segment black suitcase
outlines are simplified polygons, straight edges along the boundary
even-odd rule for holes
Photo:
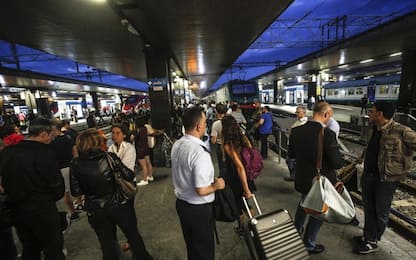
[[[256,199],[253,194],[253,200],[258,212],[260,215],[253,217],[248,207],[247,200],[243,198],[244,203],[250,218],[246,227],[246,235],[245,239],[252,258],[256,260],[277,259],[288,259],[292,260],[299,259],[308,259],[309,255],[304,246],[304,244],[297,231],[287,210],[283,209],[276,210],[266,214],[262,214]]]

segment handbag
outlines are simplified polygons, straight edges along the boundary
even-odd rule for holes
[[[300,204],[304,211],[316,218],[327,222],[345,224],[350,223],[356,214],[355,207],[347,190],[340,181],[335,186],[324,176],[320,172],[322,163],[323,143],[323,127],[318,138],[318,155],[316,167],[317,173],[316,177],[315,177],[311,188],[306,196]]]
[[[241,213],[236,204],[235,197],[231,189],[228,185],[225,185],[225,188],[221,190],[216,190],[215,193],[215,199],[214,203],[215,213],[215,219],[216,221],[225,222],[232,222],[238,219]]]
[[[108,163],[115,180],[116,186],[115,196],[115,200],[121,204],[126,203],[129,199],[134,198],[137,192],[137,187],[135,182],[126,180],[126,176],[131,176],[132,179],[134,179],[134,172],[124,165],[119,158],[115,154],[106,152],[106,155]]]

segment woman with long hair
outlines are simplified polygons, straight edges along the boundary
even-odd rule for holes
[[[248,139],[242,132],[240,127],[233,116],[228,115],[221,118],[222,128],[222,144],[224,151],[226,170],[223,177],[227,185],[229,185],[234,194],[236,202],[238,208],[240,208],[242,213],[239,220],[239,225],[236,231],[241,235],[242,231],[242,227],[244,220],[244,213],[242,197],[248,198],[252,197],[253,193],[256,189],[254,181],[248,180],[244,166],[241,157],[241,152],[243,147],[253,147]]]
[[[84,207],[87,212],[88,217],[88,221],[96,233],[101,246],[104,260],[108,260],[119,259],[120,249],[116,237],[116,225],[120,228],[128,240],[135,259],[152,259],[145,247],[144,243],[137,227],[137,221],[134,209],[129,203],[122,203],[115,199],[116,188],[117,184],[113,173],[107,160],[107,153],[101,149],[104,139],[95,128],[91,128],[79,134],[76,141],[76,145],[80,155],[71,162],[70,181],[71,192],[73,196],[78,197],[85,194],[85,203]],[[126,180],[131,181],[135,178],[133,173],[123,176]],[[120,161],[121,167],[126,167]]]

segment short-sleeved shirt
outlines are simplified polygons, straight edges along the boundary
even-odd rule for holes
[[[243,114],[235,111],[233,111],[232,113],[231,111],[231,116],[233,116],[239,125],[240,124],[246,124],[247,122]]]
[[[123,141],[120,145],[118,151],[115,143],[111,145],[108,149],[108,152],[112,152],[116,154],[121,160],[123,164],[133,171],[134,171],[135,164],[136,158],[136,152],[135,147],[131,144],[127,142]]]
[[[259,133],[262,134],[271,134],[272,132],[273,125],[273,121],[272,114],[269,112],[265,112],[267,113],[262,114],[260,118],[263,119],[264,119],[264,121],[262,125],[260,125],[259,129]]]
[[[211,135],[216,137],[216,144],[220,144],[222,143],[221,140],[222,125],[221,120],[217,120],[212,124]]]
[[[333,131],[336,135],[337,141],[338,139],[338,138],[340,130],[340,126],[338,122],[332,117],[331,117],[326,126],[328,128]]]
[[[171,154],[172,166],[172,176],[176,197],[179,199],[195,205],[210,203],[214,201],[215,197],[215,193],[213,193],[203,196],[198,195],[195,189],[198,188],[208,187],[214,182],[214,168],[212,163],[210,154],[209,154],[203,141],[196,137],[190,135],[186,135],[174,143]]]

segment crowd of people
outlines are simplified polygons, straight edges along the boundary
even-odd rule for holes
[[[111,128],[112,143],[108,148],[104,134],[94,127],[79,133],[71,128],[68,121],[56,121],[40,117],[30,121],[27,139],[12,125],[1,128],[0,177],[0,191],[7,199],[1,204],[2,210],[7,209],[9,219],[0,214],[0,252],[8,259],[15,259],[17,252],[12,236],[11,227],[15,228],[22,247],[22,259],[60,259],[65,259],[63,232],[67,223],[80,219],[75,205],[80,205],[87,213],[89,224],[97,235],[104,259],[119,259],[121,249],[131,250],[134,259],[152,259],[138,228],[134,197],[121,202],[115,198],[117,184],[107,157],[111,153],[126,170],[125,180],[136,182],[138,187],[146,185],[154,181],[151,153],[151,138],[164,132],[151,128],[148,115],[136,119],[133,131],[127,123],[114,123]],[[175,111],[183,128],[172,148],[172,178],[176,200],[176,209],[186,244],[188,259],[214,259],[215,253],[214,229],[215,225],[213,204],[216,192],[228,185],[234,194],[235,202],[241,213],[234,230],[240,236],[245,235],[243,226],[247,219],[241,197],[250,198],[257,189],[254,181],[248,178],[241,154],[245,147],[254,147],[261,151],[263,160],[268,160],[268,137],[273,131],[273,119],[269,106],[264,106],[256,99],[254,111],[245,117],[234,102],[227,104],[211,102],[204,107],[196,105]],[[363,236],[356,237],[359,247],[358,252],[364,254],[375,252],[386,227],[393,194],[399,181],[404,178],[416,149],[416,133],[393,120],[394,106],[390,103],[376,102],[370,110],[369,120],[375,126],[363,158],[364,172],[362,181],[365,221]],[[336,170],[342,167],[344,162],[339,149],[339,125],[334,119],[331,105],[322,101],[313,104],[313,117],[306,118],[306,109],[303,105],[296,108],[297,119],[289,130],[289,147],[287,160],[290,176],[284,179],[294,182],[294,189],[300,193],[300,202],[308,194],[316,171],[316,162],[319,149],[318,135],[323,132],[321,174],[325,175],[333,184],[337,181]],[[316,254],[324,251],[326,246],[316,243],[322,221],[308,215],[299,204],[295,213],[294,224],[310,254]],[[116,238],[116,225],[120,228],[128,240],[121,248]],[[69,212],[63,215],[58,210],[56,202],[62,198]],[[135,175],[139,166],[142,171],[143,179]],[[208,134],[209,142],[202,140]],[[219,176],[214,175],[217,166]]]

